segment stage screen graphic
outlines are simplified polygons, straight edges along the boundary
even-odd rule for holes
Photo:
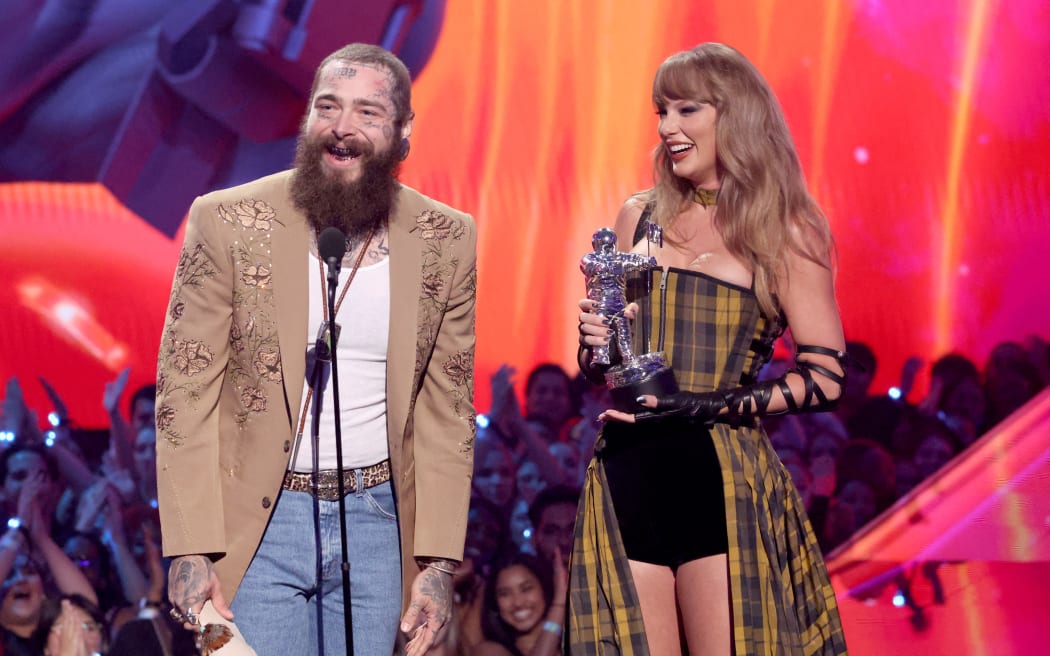
[[[52,383],[82,426],[105,426],[101,388],[125,366],[132,366],[131,388],[151,380],[185,212],[194,195],[287,166],[313,66],[287,59],[296,42],[305,58],[340,40],[338,15],[373,27],[358,37],[389,43],[412,62],[416,122],[403,181],[476,217],[479,228],[477,387],[479,411],[488,408],[488,375],[507,361],[523,375],[538,361],[556,361],[574,372],[577,302],[585,290],[577,265],[596,228],[611,224],[625,197],[649,185],[657,122],[650,99],[651,76],[665,56],[705,41],[723,41],[744,52],[768,78],[785,109],[811,188],[831,220],[838,244],[838,294],[847,337],[869,343],[878,355],[877,391],[896,384],[903,361],[915,354],[929,361],[954,349],[982,362],[995,342],[1046,332],[1050,322],[1050,249],[1047,245],[1050,202],[1050,48],[1050,10],[1044,2],[821,2],[541,0],[456,0],[391,4],[391,13],[375,14],[378,3],[323,3],[327,20],[260,28],[257,43],[246,37],[252,22],[229,14],[231,2],[182,3],[177,17],[165,2],[124,3],[135,11],[102,13],[112,0],[80,28],[62,10],[82,3],[15,3],[14,24],[26,27],[5,38],[0,201],[0,376],[17,378],[41,421],[51,407],[37,376]],[[266,76],[262,88],[234,84],[236,77],[194,37],[220,34],[213,51]],[[64,26],[67,42],[49,41],[42,27]]]

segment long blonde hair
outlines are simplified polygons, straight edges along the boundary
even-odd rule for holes
[[[800,162],[779,104],[769,85],[754,66],[734,48],[718,43],[706,43],[671,56],[658,69],[653,84],[653,103],[661,107],[669,101],[690,99],[712,103],[717,112],[716,127],[717,168],[721,184],[713,222],[730,253],[747,264],[754,273],[756,295],[764,313],[771,317],[779,313],[776,293],[787,276],[784,255],[789,250],[826,267],[835,248],[826,217],[808,192]],[[639,195],[646,201],[656,201],[650,220],[669,228],[692,201],[695,192],[691,182],[675,175],[666,148],[661,144],[654,151],[654,187]]]

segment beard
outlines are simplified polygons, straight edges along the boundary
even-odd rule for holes
[[[344,181],[323,167],[322,160],[327,148],[340,145],[332,136],[312,139],[301,133],[297,141],[294,168],[290,183],[290,192],[294,206],[304,213],[313,229],[318,233],[331,226],[338,228],[351,240],[361,238],[374,228],[378,229],[386,225],[399,185],[397,177],[401,159],[395,149],[391,148],[377,154],[371,144],[366,141],[353,139],[343,145],[360,158],[360,175],[356,180]]]

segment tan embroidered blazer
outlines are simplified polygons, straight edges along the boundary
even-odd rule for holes
[[[308,230],[306,219],[292,206],[288,193],[289,170],[238,187],[201,196],[193,203],[175,276],[159,356],[157,392],[158,487],[164,554],[168,555],[211,554],[227,601],[232,599],[262,537],[289,460],[304,387],[308,299]],[[476,291],[476,233],[473,218],[402,186],[389,223],[391,299],[387,387],[388,442],[400,524],[405,599],[418,568],[413,557],[462,558],[470,487],[475,419],[473,402],[474,311]]]

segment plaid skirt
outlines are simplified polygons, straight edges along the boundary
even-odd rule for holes
[[[729,545],[728,558],[733,623],[732,636],[736,655],[834,655],[847,653],[835,596],[817,542],[798,493],[761,429],[734,428],[718,423],[709,429],[722,466]],[[569,569],[569,598],[565,637],[565,653],[574,656],[645,656],[649,655],[640,608],[618,528],[601,459],[599,439],[598,455],[589,465],[577,518],[574,548]]]

